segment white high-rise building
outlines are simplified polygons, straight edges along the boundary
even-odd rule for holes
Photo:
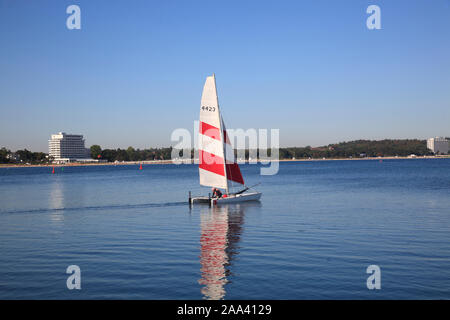
[[[446,139],[442,137],[438,137],[434,138],[429,138],[427,141],[427,148],[431,150],[433,153],[438,154],[447,154],[449,150],[449,141]]]
[[[67,134],[63,132],[59,132],[59,133],[51,135],[51,139],[49,141],[49,156],[53,157],[54,162],[67,162],[80,160],[88,158],[88,153],[85,147],[85,141],[82,135]]]

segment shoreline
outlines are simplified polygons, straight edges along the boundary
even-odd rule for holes
[[[59,167],[82,166],[106,166],[139,165],[141,164],[146,165],[174,164],[172,160],[158,160],[156,161],[132,161],[113,163],[115,162],[97,163],[78,163],[56,164],[0,164],[0,168],[12,168],[35,167]],[[286,162],[295,162],[318,161],[340,161],[347,160],[345,161],[357,160],[361,161],[368,160],[384,160],[427,159],[450,159],[450,155],[445,155],[441,156],[424,156],[408,157],[410,156],[402,157],[398,156],[376,157],[352,158],[328,158],[296,159],[285,159],[271,160],[269,161]],[[179,164],[195,164],[193,160],[190,162],[183,162]],[[259,161],[251,163],[261,163],[261,159],[257,159]],[[237,162],[240,164],[244,164],[244,162]],[[250,162],[245,161],[245,165]]]

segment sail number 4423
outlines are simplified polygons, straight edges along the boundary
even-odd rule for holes
[[[202,106],[202,107],[201,109],[205,111],[209,111],[213,112],[217,109],[214,107]]]

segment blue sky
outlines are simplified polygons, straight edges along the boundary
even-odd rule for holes
[[[62,131],[85,134],[87,146],[99,143],[103,148],[171,146],[170,135],[175,128],[191,128],[198,115],[202,87],[206,76],[216,72],[220,103],[228,128],[279,128],[281,146],[314,146],[357,139],[410,138],[425,138],[438,135],[450,136],[450,0],[444,0],[298,1],[75,1],[56,0],[52,1],[0,0],[0,145],[13,149],[26,148],[36,151],[47,151],[47,141],[51,133]],[[67,30],[66,25],[66,7],[75,3],[81,7],[81,30]],[[376,3],[381,9],[381,30],[367,30],[366,25],[366,7]]]

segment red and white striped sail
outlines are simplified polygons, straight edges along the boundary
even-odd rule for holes
[[[204,87],[201,102],[200,114],[199,135],[199,168],[200,184],[206,186],[211,186],[228,190],[232,182],[238,183],[243,185],[244,181],[238,165],[220,113],[215,79],[215,75],[207,77]]]

